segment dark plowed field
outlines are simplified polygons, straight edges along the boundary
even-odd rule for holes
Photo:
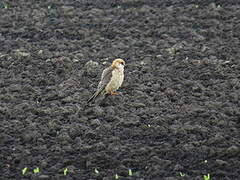
[[[240,180],[240,2],[232,0],[205,1],[201,0],[50,0],[43,1],[20,0],[2,0],[0,6],[0,180],[42,180],[114,180],[202,180],[204,175],[209,174],[212,180]],[[126,62],[124,83],[120,89],[121,95],[111,96],[104,101],[86,105],[86,101],[95,91],[103,69],[110,65],[114,58],[123,58]],[[40,172],[32,171],[38,167]]]

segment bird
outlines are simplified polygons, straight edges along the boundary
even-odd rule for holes
[[[113,59],[112,65],[108,67],[103,70],[101,77],[101,79],[98,85],[96,92],[88,99],[87,103],[91,102],[93,100],[99,96],[102,95],[104,96],[109,95],[115,95],[119,94],[115,91],[118,90],[120,88],[123,82],[124,78],[124,71],[125,61],[122,59],[118,58],[114,60]]]

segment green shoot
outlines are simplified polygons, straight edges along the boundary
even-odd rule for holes
[[[22,174],[25,175],[28,169],[26,166],[23,170],[22,168]]]
[[[208,174],[203,176],[203,179],[206,180],[210,180],[210,174],[208,172]]]
[[[119,179],[119,177],[116,173],[115,175],[115,179]]]
[[[64,170],[64,175],[66,176],[68,172],[68,169],[66,167]]]
[[[98,174],[99,174],[99,172],[95,167],[95,173]]]
[[[37,167],[38,168],[33,169],[34,174],[35,173],[39,173],[40,171],[41,170]]]
[[[181,172],[179,173],[181,177],[185,177],[183,176],[187,175]]]
[[[131,169],[129,169],[128,172],[129,176],[132,176],[133,174]]]

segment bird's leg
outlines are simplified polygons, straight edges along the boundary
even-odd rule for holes
[[[109,93],[112,95],[118,95],[119,93],[112,91]]]

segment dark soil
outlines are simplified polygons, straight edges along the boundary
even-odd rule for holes
[[[28,1],[24,0],[12,1],[2,0],[0,4],[0,161],[0,179],[10,179],[25,180],[29,179],[112,180],[118,173],[119,179],[148,180],[203,179],[203,175],[210,174],[212,180],[240,180],[240,17],[240,2],[232,0],[205,1],[201,0],[85,0]],[[120,91],[122,95],[109,97],[101,104],[96,103],[86,106],[87,99],[95,92],[102,70],[118,57],[126,60],[126,78]],[[40,173],[32,173],[35,167],[40,167]],[[68,171],[66,176],[62,173],[66,167]],[[129,169],[132,169],[133,176],[129,177]],[[24,176],[21,170],[28,168]]]

